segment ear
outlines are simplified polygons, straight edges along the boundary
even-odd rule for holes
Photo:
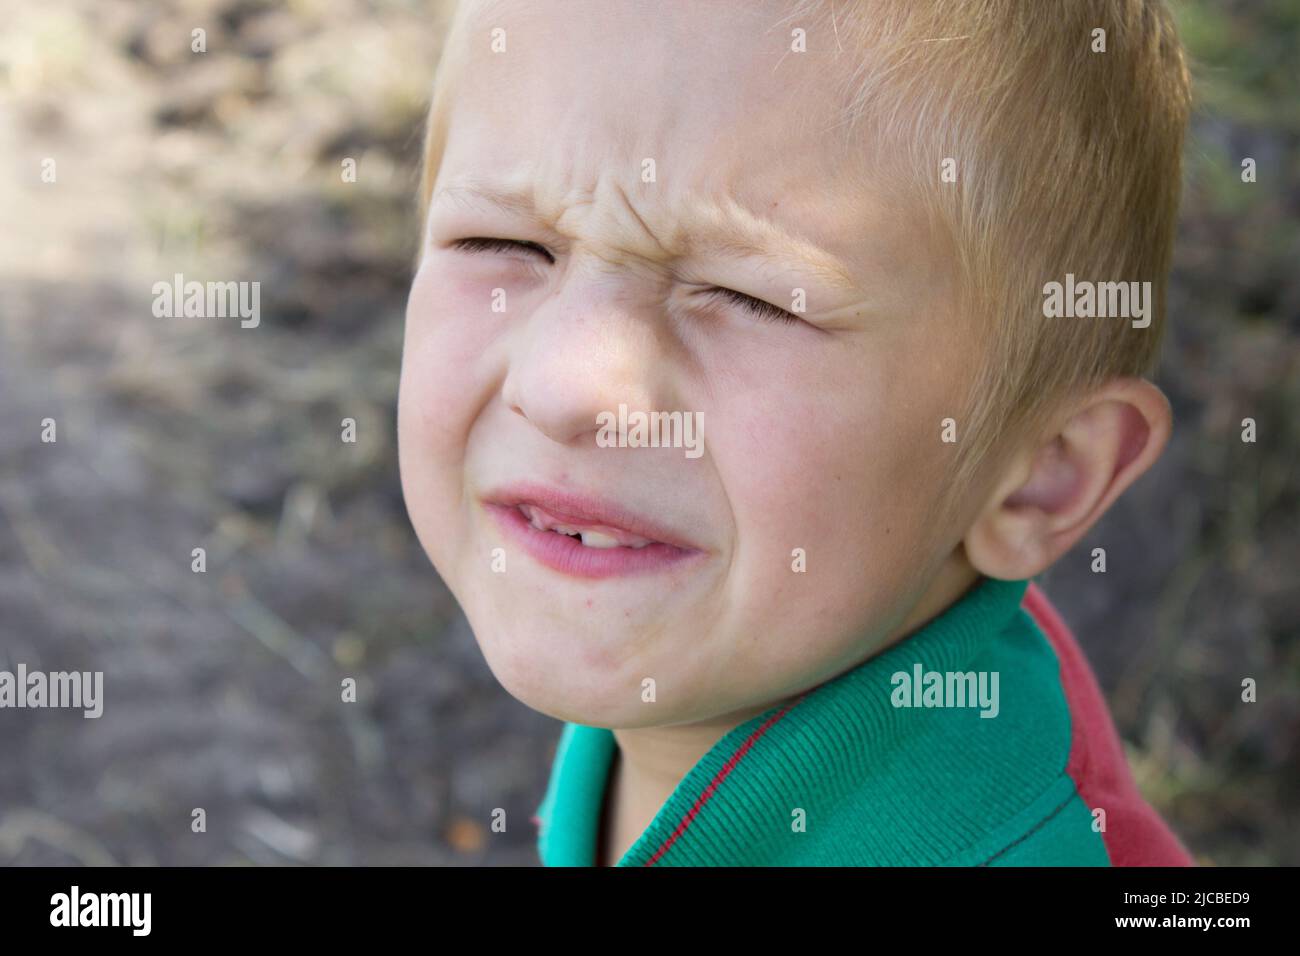
[[[1007,580],[1027,579],[1041,573],[1077,542],[1124,491],[1158,459],[1168,441],[1173,419],[1167,398],[1155,385],[1139,377],[1109,380],[1070,407],[1063,419],[1017,451],[963,541],[968,559],[977,570],[990,577]]]

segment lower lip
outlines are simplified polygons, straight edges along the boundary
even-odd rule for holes
[[[576,577],[592,579],[661,571],[700,556],[703,552],[685,549],[662,543],[652,543],[638,549],[626,547],[593,548],[583,545],[578,538],[552,531],[543,531],[536,529],[517,507],[488,504],[487,509],[493,513],[499,524],[539,562],[560,572]]]

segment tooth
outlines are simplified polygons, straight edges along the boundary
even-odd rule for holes
[[[619,543],[617,539],[611,536],[594,531],[584,531],[581,532],[581,540],[583,545],[588,547],[604,549],[619,547]]]

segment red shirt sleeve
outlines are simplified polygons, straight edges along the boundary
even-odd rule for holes
[[[1078,793],[1090,809],[1104,808],[1106,830],[1100,833],[1113,866],[1194,866],[1192,857],[1164,821],[1142,797],[1135,784],[1118,735],[1093,672],[1077,642],[1044,593],[1034,582],[1030,582],[1022,605],[1050,641],[1059,659],[1061,679],[1071,718],[1071,748],[1066,772],[1074,781]]]

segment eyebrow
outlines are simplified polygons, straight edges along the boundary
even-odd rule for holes
[[[686,256],[706,250],[731,256],[757,259],[778,267],[789,267],[806,272],[846,292],[858,291],[859,287],[840,260],[812,243],[793,234],[771,220],[759,218],[730,199],[725,206],[714,203],[693,204],[693,216],[688,222],[678,224],[673,235],[663,245],[683,249]],[[508,214],[524,218],[541,227],[549,226],[527,193],[495,188],[485,183],[441,186],[431,197],[430,208],[444,199],[466,203],[486,203]]]
[[[454,200],[472,202],[477,200],[489,204],[509,213],[523,216],[541,224],[545,221],[536,211],[532,201],[523,193],[495,189],[484,185],[448,185],[437,190],[432,196],[429,204],[431,208],[444,197]]]

